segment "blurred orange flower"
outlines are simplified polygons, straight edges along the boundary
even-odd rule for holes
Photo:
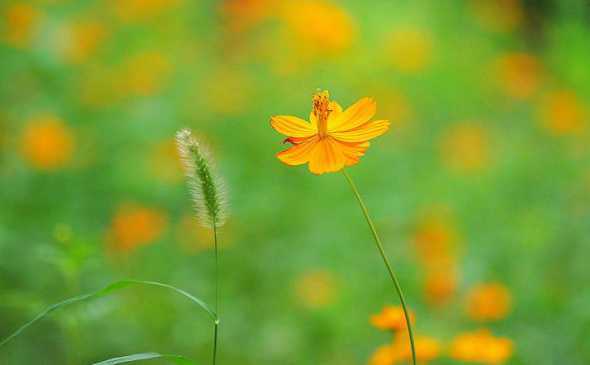
[[[452,169],[462,172],[471,173],[480,171],[489,164],[490,158],[489,137],[487,132],[483,127],[469,123],[462,123],[454,126],[443,136],[441,143],[441,153],[443,161]]]
[[[51,115],[47,115],[34,118],[28,121],[21,139],[21,150],[28,163],[34,167],[43,170],[53,170],[64,166],[71,160],[74,149],[74,137],[72,132],[62,120],[55,116]]]
[[[496,62],[496,72],[499,77],[498,79],[503,91],[509,96],[516,99],[525,99],[531,97],[535,91],[539,88],[542,70],[540,62],[532,55],[524,53],[510,53],[499,58]]]
[[[407,332],[399,332],[394,338],[392,344],[379,347],[373,354],[369,361],[369,365],[392,365],[400,363],[407,363],[412,359],[411,348],[408,340],[408,336]],[[419,335],[415,336],[416,354],[417,361],[421,364],[425,364],[439,357],[441,352],[441,345],[439,341],[432,337]]]
[[[17,2],[7,8],[4,17],[4,31],[5,33],[3,37],[6,41],[16,47],[24,47],[28,46],[35,32],[37,26],[41,17],[41,13],[31,5],[24,2],[21,3]]]
[[[393,365],[396,361],[396,356],[393,349],[392,345],[385,345],[379,347],[372,355],[369,361],[369,365]]]
[[[501,364],[508,360],[512,355],[514,347],[512,341],[506,338],[494,337],[488,330],[482,329],[477,331],[464,333],[454,338],[450,347],[450,356],[456,360],[474,362],[484,364]]]
[[[372,325],[379,329],[384,330],[398,331],[407,328],[404,312],[401,306],[388,306],[383,308],[381,312],[375,315],[372,315],[370,321]],[[415,317],[414,313],[410,311],[410,320],[413,325],[415,321]]]
[[[584,128],[584,121],[587,115],[586,110],[573,92],[567,91],[557,91],[546,96],[540,107],[540,116],[546,128],[554,135],[560,135],[577,134]]]
[[[430,267],[446,265],[453,261],[458,240],[458,234],[454,226],[444,213],[433,212],[419,222],[414,237],[414,241],[419,257],[423,263]]]
[[[93,21],[89,21],[85,22],[78,22],[70,25],[66,30],[67,34],[66,37],[68,41],[65,47],[65,57],[69,62],[77,64],[86,62],[90,58],[105,39],[107,34],[107,31],[103,24]]]
[[[521,25],[525,15],[520,0],[471,0],[470,4],[472,12],[476,20],[485,28],[491,31],[500,32],[509,32],[514,30]]]
[[[430,34],[422,30],[416,29],[402,29],[394,32],[389,39],[388,54],[391,61],[394,67],[401,72],[406,73],[415,73],[423,70],[432,62],[432,40]]]
[[[337,280],[331,272],[324,270],[315,270],[313,271],[307,272],[298,277],[295,282],[295,290],[297,297],[302,305],[310,309],[318,309],[326,307],[333,303],[337,296]]]
[[[457,285],[457,271],[454,264],[437,268],[428,268],[426,276],[425,291],[426,298],[429,304],[440,306],[448,302],[449,299],[456,293]]]
[[[475,320],[484,321],[499,320],[505,318],[511,309],[512,303],[512,297],[509,290],[503,285],[499,283],[487,283],[483,284],[480,284],[471,289],[467,298],[467,311],[470,317]]]
[[[277,158],[285,164],[293,166],[309,163],[309,170],[315,174],[320,174],[339,171],[346,166],[357,164],[370,144],[369,140],[384,134],[389,128],[390,123],[386,120],[370,121],[376,111],[376,103],[371,98],[363,98],[345,110],[336,102],[330,101],[328,91],[315,93],[313,100],[313,109],[310,115],[310,122],[293,116],[275,116],[271,118],[271,126],[277,131],[289,137],[284,141],[292,144],[293,146],[277,154]]]
[[[119,251],[131,251],[141,246],[149,244],[158,239],[166,228],[167,222],[166,215],[162,212],[155,209],[133,204],[122,204],[119,208],[112,221],[108,234],[108,241],[113,248]]]
[[[269,17],[275,9],[276,0],[223,0],[220,7],[222,15],[223,15],[230,30],[234,32],[241,32]]]
[[[421,335],[415,336],[416,355],[417,361],[421,364],[425,364],[439,357],[441,352],[441,345],[439,341],[433,337]],[[398,332],[395,336],[392,346],[394,357],[396,362],[405,363],[409,362],[412,358],[410,345],[407,332]]]
[[[298,44],[307,50],[322,54],[333,54],[338,53],[346,49],[351,45],[355,32],[354,23],[348,13],[343,9],[330,2],[318,0],[305,0],[301,1],[288,1],[284,8],[283,15],[289,28]]]

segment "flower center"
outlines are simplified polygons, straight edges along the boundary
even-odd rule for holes
[[[328,117],[331,111],[329,108],[329,103],[330,103],[328,91],[322,91],[314,94],[313,99],[313,113],[317,121],[318,135],[321,139],[327,136],[327,131]]]

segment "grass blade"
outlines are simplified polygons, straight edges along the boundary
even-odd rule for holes
[[[153,281],[131,280],[123,280],[114,282],[99,290],[92,293],[82,295],[70,298],[58,303],[51,305],[32,319],[23,325],[5,339],[0,342],[0,348],[23,332],[27,328],[51,313],[56,310],[69,305],[93,299],[104,297],[122,289],[132,286],[136,286],[140,285],[160,287],[171,290],[187,298],[200,307],[205,310],[215,323],[217,320],[217,315],[206,303],[183,290],[170,285]]]
[[[179,355],[175,355],[154,353],[140,353],[136,354],[130,355],[110,359],[99,362],[91,365],[113,365],[126,363],[144,360],[157,359],[164,359],[169,360],[173,363],[179,365],[194,365],[194,363],[188,359],[184,357]]]

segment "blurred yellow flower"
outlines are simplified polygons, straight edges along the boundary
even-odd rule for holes
[[[584,107],[573,92],[567,91],[557,91],[546,96],[540,106],[540,117],[546,128],[554,135],[561,135],[576,134],[582,131],[587,113]]]
[[[181,4],[181,0],[110,0],[112,8],[113,8],[116,15],[124,22],[133,22],[148,21],[160,15],[165,11],[178,6]]]
[[[107,235],[107,239],[111,247],[118,251],[131,251],[141,246],[149,244],[158,239],[166,228],[167,220],[165,213],[155,209],[133,204],[123,204],[118,209],[113,219]]]
[[[271,118],[271,126],[278,132],[289,137],[284,141],[292,144],[293,146],[277,154],[277,158],[285,164],[293,166],[309,163],[309,170],[315,174],[320,174],[339,171],[346,166],[357,164],[370,144],[370,140],[383,134],[388,130],[390,123],[386,120],[370,121],[376,112],[376,102],[370,98],[363,98],[345,110],[336,102],[330,101],[328,91],[315,93],[313,100],[313,109],[310,115],[310,122],[293,116],[275,116]]]
[[[66,29],[66,36],[67,42],[64,51],[64,55],[68,62],[77,64],[87,62],[104,40],[106,39],[107,31],[103,24],[95,21],[88,21],[84,22],[77,22],[68,26]]]
[[[178,157],[177,147],[175,138],[172,138],[161,141],[154,146],[149,163],[151,170],[155,177],[164,182],[173,183],[182,181],[183,177],[183,170],[181,161]]]
[[[330,2],[318,0],[305,0],[301,1],[287,1],[284,7],[283,15],[290,30],[294,37],[296,43],[306,50],[321,54],[336,54],[350,47],[355,34],[355,29],[353,21],[349,14],[345,10]]]
[[[390,37],[387,48],[388,56],[395,68],[399,71],[405,73],[416,73],[422,71],[429,66],[432,60],[432,40],[430,34],[425,31],[417,29],[402,29],[394,32]]]
[[[542,67],[537,58],[532,55],[524,53],[511,53],[502,56],[496,61],[495,68],[499,83],[504,93],[513,98],[518,99],[525,99],[530,97],[538,90],[541,80]]]
[[[302,305],[310,309],[318,309],[326,307],[332,304],[336,300],[337,294],[337,280],[331,272],[324,270],[314,270],[303,274],[296,279],[294,287],[297,298]]]
[[[473,0],[469,2],[470,4],[471,10],[476,20],[485,28],[491,31],[498,32],[509,32],[514,30],[522,23],[525,13],[520,0]]]
[[[199,93],[199,98],[203,99],[210,110],[216,113],[227,115],[235,115],[243,112],[251,105],[249,97],[252,93],[249,87],[252,83],[247,80],[244,74],[232,69],[232,67],[225,67],[211,72],[201,85],[198,85],[195,91]],[[194,112],[201,113],[201,108],[193,109]],[[232,89],[232,93],[227,91]]]
[[[401,306],[385,306],[380,313],[371,316],[370,323],[377,328],[382,330],[386,330],[397,331],[408,328],[407,326],[403,310]],[[414,313],[410,311],[410,320],[412,324],[415,322],[415,317]]]
[[[64,166],[71,160],[74,149],[75,142],[73,133],[63,121],[57,117],[52,115],[47,115],[34,118],[28,121],[21,139],[21,150],[24,157],[31,166],[43,170],[53,170]]]
[[[467,311],[470,317],[475,320],[484,321],[499,320],[505,318],[511,309],[512,303],[512,297],[509,290],[503,285],[499,283],[483,283],[485,284],[480,284],[471,289],[467,298]]]
[[[30,43],[38,25],[41,15],[40,11],[35,8],[31,5],[25,2],[17,2],[5,9],[4,20],[4,40],[14,46],[23,48],[29,46]]]
[[[490,158],[489,137],[487,131],[481,126],[469,123],[462,123],[451,127],[443,137],[441,141],[441,153],[443,161],[449,168],[462,172],[469,173],[479,172],[489,164]]]
[[[415,336],[416,356],[419,363],[424,365],[440,356],[441,350],[441,346],[440,341],[430,336],[418,335]],[[395,335],[392,346],[392,350],[395,361],[395,363],[407,363],[412,359],[411,352],[411,348],[408,339],[408,332],[400,332]]]
[[[160,90],[167,79],[172,69],[169,59],[163,53],[156,51],[148,51],[131,56],[124,64],[120,76],[120,81],[122,85],[121,90],[124,95],[150,96],[156,93]]]
[[[454,360],[466,361],[484,364],[501,364],[505,362],[512,356],[513,350],[513,345],[512,341],[506,338],[494,337],[488,330],[482,329],[477,331],[464,333],[454,338],[450,347],[450,355]]]

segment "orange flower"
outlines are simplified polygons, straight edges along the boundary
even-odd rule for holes
[[[102,23],[91,21],[85,22],[78,22],[71,25],[66,29],[68,42],[65,47],[64,54],[68,61],[77,64],[87,62],[99,47],[106,37],[107,31]]]
[[[470,2],[471,11],[476,19],[484,28],[497,32],[509,32],[514,30],[522,24],[525,17],[525,13],[520,0],[475,0]]]
[[[305,273],[296,280],[295,285],[295,290],[298,298],[305,307],[312,309],[318,309],[328,306],[333,303],[336,298],[337,292],[337,284],[333,274],[325,270],[317,270]]]
[[[396,359],[393,349],[392,345],[385,345],[380,347],[374,352],[369,361],[369,365],[392,365],[395,363]]]
[[[24,3],[15,3],[15,4],[7,8],[4,18],[4,37],[6,41],[17,47],[25,47],[29,45],[34,35],[41,16],[40,12],[31,5]]]
[[[372,325],[379,329],[384,330],[391,330],[396,331],[407,328],[404,314],[403,310],[401,306],[387,306],[378,314],[372,316],[370,321]],[[410,320],[412,324],[415,322],[415,318],[414,314],[410,311]]]
[[[484,364],[500,364],[509,359],[513,352],[513,344],[511,340],[504,338],[495,337],[487,330],[483,329],[474,332],[470,332],[459,335],[453,341],[450,347],[450,356],[456,360],[474,362]]]
[[[74,146],[74,137],[70,130],[61,119],[50,115],[35,118],[29,121],[22,138],[22,152],[27,161],[33,166],[39,169],[46,170],[53,170],[64,166],[71,159]]]
[[[324,56],[337,54],[349,48],[355,36],[355,26],[353,20],[345,10],[328,1],[309,0],[286,1],[283,14],[289,30],[293,33],[293,43],[300,46],[305,50]]]
[[[441,144],[441,154],[444,162],[451,168],[460,172],[467,173],[474,173],[483,170],[490,162],[490,143],[487,130],[476,124],[466,123],[462,123],[451,127],[450,129],[442,139]]]
[[[425,364],[435,359],[440,355],[441,349],[441,345],[439,341],[433,337],[418,335],[414,338],[416,350],[416,358],[420,364]],[[407,332],[400,332],[395,336],[392,346],[392,350],[396,363],[399,362],[405,363],[411,360],[412,357],[410,345]]]
[[[309,170],[315,174],[320,174],[339,171],[345,167],[358,163],[370,144],[369,140],[384,134],[388,129],[390,124],[387,120],[370,121],[376,111],[376,102],[370,98],[363,98],[345,110],[337,103],[329,100],[329,94],[326,90],[315,94],[313,98],[313,109],[310,115],[310,122],[293,116],[275,116],[270,119],[273,129],[289,137],[284,142],[290,142],[293,146],[277,154],[278,159],[288,165],[294,166],[308,163]]]
[[[551,93],[545,99],[540,108],[540,116],[547,129],[554,135],[575,135],[583,130],[586,112],[578,97],[573,92],[564,90]]]
[[[480,284],[472,289],[468,296],[467,305],[467,310],[470,317],[475,320],[485,321],[488,320],[499,320],[505,318],[509,312],[511,308],[512,299],[509,290],[503,285],[499,283],[488,283],[484,284]]]
[[[428,269],[427,271],[425,287],[425,294],[429,304],[436,305],[443,305],[450,299],[455,292],[457,287],[457,271],[454,266],[454,262],[452,265],[444,266],[434,269]]]
[[[160,237],[166,226],[166,216],[161,212],[157,210],[140,206],[132,205],[122,205],[113,219],[109,235],[109,241],[117,250],[128,251],[135,249],[136,247],[148,244]]]
[[[534,56],[524,53],[511,53],[501,57],[496,63],[495,68],[499,83],[502,89],[507,95],[517,99],[525,99],[531,96],[538,89],[541,82],[542,74],[542,68],[540,63]]]

